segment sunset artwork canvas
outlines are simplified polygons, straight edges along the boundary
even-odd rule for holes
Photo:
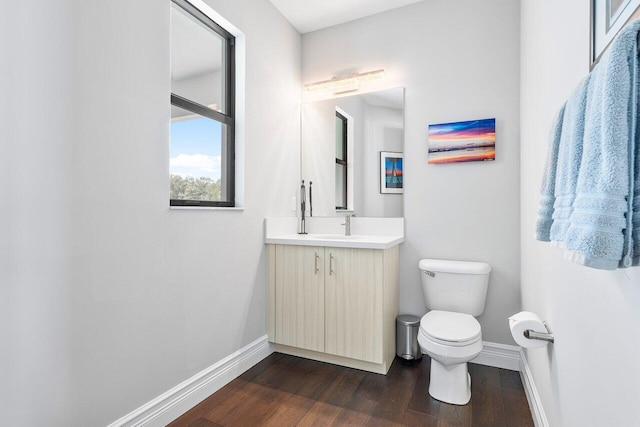
[[[470,121],[429,125],[428,138],[428,163],[432,164],[477,161],[495,161],[495,118]]]

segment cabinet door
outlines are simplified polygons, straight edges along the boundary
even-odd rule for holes
[[[304,246],[276,245],[275,299],[275,343],[317,351],[324,351],[325,344],[324,337],[325,308],[324,301],[324,248]]]
[[[383,255],[381,250],[341,248],[326,248],[325,268],[326,296],[326,353],[382,364],[383,358],[382,340],[383,336]]]

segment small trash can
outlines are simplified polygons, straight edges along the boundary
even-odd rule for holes
[[[410,315],[401,315],[397,317],[396,326],[396,350],[398,356],[404,361],[408,363],[421,360],[422,354],[417,340],[420,324],[420,319],[418,316]]]

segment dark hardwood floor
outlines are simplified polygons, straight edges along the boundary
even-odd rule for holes
[[[372,426],[467,426],[508,427],[533,426],[533,421],[518,372],[471,364],[469,370],[472,380],[472,399],[468,405],[458,406],[442,403],[428,396],[430,359],[426,355],[421,362],[411,366],[404,366],[397,358],[386,376],[281,354],[274,353],[170,424],[171,427],[262,426],[322,426],[335,425]]]

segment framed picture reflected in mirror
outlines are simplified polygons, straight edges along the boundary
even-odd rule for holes
[[[403,153],[399,152],[380,151],[380,193],[385,194],[399,194],[403,193]]]

